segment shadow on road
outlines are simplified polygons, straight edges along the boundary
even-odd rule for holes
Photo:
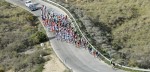
[[[51,40],[55,38],[55,36],[51,37],[48,37],[49,40]]]
[[[38,6],[40,4],[38,3],[33,4],[35,5],[37,9],[35,10],[40,10],[42,8]]]
[[[40,4],[38,3],[33,4],[36,6]]]
[[[37,10],[40,10],[41,8],[42,7],[37,7]]]

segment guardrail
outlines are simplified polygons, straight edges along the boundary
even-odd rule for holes
[[[85,36],[80,29],[80,28],[75,19],[69,11],[64,7],[59,4],[49,0],[46,0],[49,2],[63,10],[65,12],[67,13],[65,14],[69,14],[68,15],[73,21],[71,22],[76,22],[73,24],[77,26],[77,28],[82,35],[88,42],[91,47],[95,50],[99,52],[99,53],[103,58],[109,62],[111,61],[102,54],[100,54],[102,53],[98,51],[89,41]],[[142,71],[150,72],[150,69],[145,69],[137,68],[129,67],[118,64],[115,64],[118,66],[122,68],[129,69],[129,70]]]

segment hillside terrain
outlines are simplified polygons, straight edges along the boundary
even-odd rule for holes
[[[44,64],[46,60],[42,57],[49,54],[50,54],[50,49],[43,49],[40,45],[41,42],[44,42],[48,40],[48,39],[42,26],[38,20],[38,18],[34,16],[30,13],[21,8],[18,7],[8,3],[3,0],[1,0],[0,3],[0,72],[42,72],[43,68],[43,64]]]
[[[150,68],[150,55],[149,57],[150,51],[150,4],[150,0],[52,0],[59,3],[64,6],[73,14],[76,19],[82,30],[90,40],[93,45],[99,50],[108,58],[112,59],[112,58],[118,63],[128,66],[144,68]]]

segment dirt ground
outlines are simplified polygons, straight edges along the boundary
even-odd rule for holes
[[[61,62],[54,52],[52,50],[52,53],[48,56],[47,57],[51,59],[45,63],[43,72],[63,72],[67,69]],[[51,48],[52,47],[48,47],[51,45],[47,43],[50,43],[48,42],[46,43],[45,43],[47,47],[47,48]]]

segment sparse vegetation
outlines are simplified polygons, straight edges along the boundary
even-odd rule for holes
[[[52,0],[61,4],[67,8],[73,15],[76,19],[78,23],[81,21],[83,22],[79,24],[89,39],[90,36],[90,42],[100,51],[107,57],[110,58],[114,58],[117,63],[128,66],[134,67],[147,68],[145,69],[150,68],[150,55],[149,57],[150,49],[150,1],[148,0],[120,0],[122,1],[116,0],[68,0],[68,3],[65,2],[65,0]],[[86,29],[84,28],[82,27],[86,27]]]
[[[42,56],[49,54],[48,50],[43,50],[39,44],[39,43],[47,41],[47,38],[42,26],[38,20],[37,17],[34,16],[30,13],[20,8],[8,3],[3,0],[1,0],[0,5],[0,43],[0,72],[4,72],[10,70],[14,71],[15,72],[41,72],[43,68],[43,63],[44,65],[45,60]],[[27,52],[30,51],[29,53]]]

